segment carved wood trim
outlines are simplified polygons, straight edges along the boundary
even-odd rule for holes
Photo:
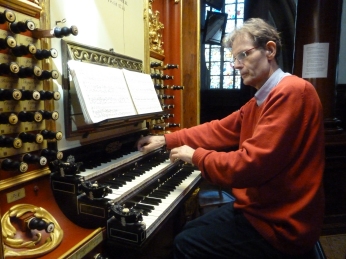
[[[33,17],[39,17],[40,13],[42,9],[39,5],[38,3],[34,3],[30,1],[24,0],[0,0],[0,5],[4,7],[8,8]]]

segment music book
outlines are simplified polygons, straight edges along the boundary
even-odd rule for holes
[[[97,123],[105,120],[135,115],[163,111],[158,98],[150,75],[138,72],[93,64],[73,60],[69,60],[68,64],[72,78],[82,110],[85,120],[87,124]]]

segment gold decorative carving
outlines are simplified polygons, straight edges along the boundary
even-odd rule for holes
[[[162,55],[164,55],[163,45],[164,43],[162,40],[163,35],[162,34],[164,27],[163,23],[160,22],[160,12],[158,11],[153,12],[152,6],[152,2],[155,0],[149,0],[148,17],[149,15],[148,23],[149,21],[149,45],[150,51],[153,51]]]
[[[2,230],[2,238],[5,245],[4,248],[4,256],[7,257],[13,256],[12,257],[35,258],[43,255],[48,253],[56,248],[61,242],[63,238],[63,231],[53,216],[47,211],[43,208],[28,204],[18,204],[10,208],[10,210],[5,213],[1,220]],[[43,220],[48,223],[54,223],[54,230],[49,234],[48,238],[44,241],[42,245],[37,245],[40,241],[42,244],[42,234],[38,231],[35,233],[36,239],[27,241],[23,239],[17,235],[17,229],[13,226],[11,222],[11,218],[18,218],[22,216],[27,213],[33,213],[34,216]]]
[[[27,0],[34,3],[38,5],[39,5],[39,0]]]
[[[32,170],[27,172],[26,173],[17,175],[13,177],[4,179],[5,180],[0,180],[0,191],[10,188],[29,181],[46,175],[50,174],[50,171],[48,167],[44,167],[46,168],[36,170]]]
[[[83,45],[79,43],[75,44],[71,42],[67,42],[68,51],[70,55],[73,60],[78,60],[84,62],[93,63],[99,65],[109,66],[121,69],[123,68],[139,72],[142,72],[143,66],[142,61],[128,57],[123,56],[112,51],[108,51],[96,48],[89,47]]]

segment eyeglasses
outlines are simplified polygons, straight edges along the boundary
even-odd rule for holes
[[[254,47],[252,48],[251,48],[245,51],[238,53],[234,58],[233,56],[233,61],[232,59],[231,63],[233,66],[238,59],[239,64],[240,63],[242,63],[243,59],[247,57],[248,56],[248,52],[252,50],[257,48],[258,47]]]

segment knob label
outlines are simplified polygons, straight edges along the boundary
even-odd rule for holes
[[[24,198],[25,196],[25,190],[24,188],[20,188],[20,189],[14,191],[6,194],[7,198],[7,203],[11,203],[20,199]]]

